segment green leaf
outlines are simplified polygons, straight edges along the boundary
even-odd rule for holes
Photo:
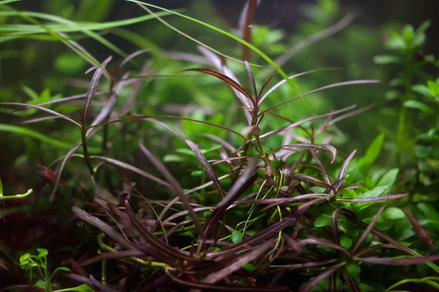
[[[384,186],[388,187],[386,191],[388,191],[392,185],[395,183],[399,170],[398,168],[394,168],[385,173],[376,186],[379,187]]]
[[[79,72],[86,64],[85,60],[76,54],[72,53],[66,53],[59,56],[55,59],[55,65],[56,69],[63,73],[68,74],[74,74]]]
[[[389,64],[400,63],[401,61],[399,57],[398,56],[390,55],[378,55],[373,58],[374,63],[377,64],[382,65]]]
[[[42,248],[38,248],[36,249],[38,253],[36,257],[39,258],[43,258],[47,256],[49,252],[48,251],[47,249]]]
[[[209,28],[224,35],[237,41],[243,45],[248,47],[256,53],[266,61],[283,77],[293,90],[300,92],[299,89],[294,80],[289,79],[287,74],[269,57],[259,49],[253,45],[242,39],[226,31],[221,29],[202,21],[171,10],[165,9],[165,8],[148,3],[140,1],[134,0],[127,0],[128,2],[132,2],[137,4],[143,8],[147,11],[144,6],[148,6],[157,9],[174,14],[178,16],[199,24]],[[310,108],[309,104],[305,100],[302,96],[302,99],[306,105]]]
[[[57,147],[65,149],[70,149],[72,148],[72,144],[67,143],[57,140],[45,135],[30,129],[25,128],[12,125],[2,124],[0,124],[0,131],[4,131],[31,137],[51,145]]]
[[[429,98],[434,97],[434,95],[430,89],[430,88],[424,85],[418,84],[417,85],[413,85],[411,89],[415,92],[419,93]]]
[[[382,132],[372,143],[369,147],[364,157],[359,160],[358,163],[358,168],[363,174],[367,174],[375,160],[378,156],[380,154],[385,135]]]
[[[405,218],[405,214],[404,213],[400,208],[394,207],[389,207],[384,211],[384,215],[386,219],[392,220]]]
[[[381,187],[377,187],[371,190],[366,192],[366,193],[359,195],[360,198],[364,198],[375,197],[379,196],[384,193],[384,192],[387,188],[387,186],[379,186]]]
[[[249,263],[246,264],[245,265],[244,263],[243,268],[250,272],[254,271],[255,270],[255,266],[253,264]]]
[[[192,177],[197,177],[202,176],[200,175],[204,172],[200,170],[195,170],[197,171],[192,171],[191,174]]]
[[[352,245],[352,239],[348,237],[342,236],[340,239],[340,245],[347,249],[349,249]]]
[[[241,232],[237,230],[236,230],[232,232],[231,237],[231,241],[235,244],[237,244],[241,242],[243,237]]]
[[[323,215],[318,216],[314,222],[314,226],[317,228],[331,225],[331,216],[326,214],[321,214]]]
[[[434,207],[427,203],[422,202],[417,204],[418,209],[422,211],[422,212],[425,216],[426,217],[431,220],[437,224],[439,224],[439,214]]]
[[[439,84],[438,84],[433,81],[429,80],[430,81],[427,81],[428,88],[430,89],[432,95],[435,97],[439,96]]]
[[[38,280],[34,285],[36,287],[41,289],[45,289],[46,287],[46,282],[42,280]]]
[[[408,108],[412,108],[417,109],[428,114],[433,114],[434,112],[434,110],[428,106],[421,102],[414,100],[408,100],[404,102],[404,106]]]

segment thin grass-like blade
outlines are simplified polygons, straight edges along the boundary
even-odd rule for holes
[[[155,182],[165,186],[169,188],[170,189],[172,189],[171,185],[167,182],[160,179],[140,169],[124,162],[112,158],[101,156],[90,156],[91,159],[99,159],[107,162],[119,167],[129,170],[142,176]]]
[[[318,32],[308,37],[293,47],[288,51],[280,56],[274,61],[280,66],[290,59],[298,53],[313,43],[317,41],[328,37],[338,32],[344,28],[350,23],[351,23],[354,18],[352,14],[348,14],[338,22],[332,26],[324,30]],[[269,75],[272,70],[269,69],[261,73],[261,75],[265,76]]]
[[[289,81],[287,75],[275,62],[260,50],[251,44],[225,31],[214,26],[196,19],[177,12],[166,9],[155,5],[140,1],[134,0],[127,0],[128,2],[132,2],[137,4],[149,13],[153,14],[153,12],[144,5],[151,7],[174,14],[202,25],[216,31],[233,39],[248,47],[260,56],[266,61],[283,77],[294,90],[299,91],[296,85],[290,79]],[[164,22],[161,18],[158,17],[156,18],[169,27],[192,40],[215,52],[216,53],[228,58],[230,57],[223,54],[201,43],[193,38],[173,27],[168,23]],[[240,61],[234,58],[231,58],[236,61]]]
[[[98,218],[94,216],[91,215],[77,206],[73,206],[72,209],[76,216],[87,223],[96,227],[109,236],[118,243],[125,248],[129,250],[136,250],[126,239],[117,232],[114,230],[115,229]]]
[[[339,210],[337,209],[333,211],[331,218],[331,228],[334,240],[337,245],[340,245],[340,239],[338,229],[338,224],[337,219],[338,221],[338,216]]]
[[[210,63],[216,67],[221,73],[227,76],[233,80],[240,85],[239,81],[231,70],[223,63],[219,57],[209,50],[201,46],[197,46],[198,50],[208,59]],[[249,109],[253,107],[251,101],[244,95],[234,88],[232,86],[231,88],[237,97],[243,105],[245,107],[244,112],[248,123],[250,126],[252,118]]]
[[[310,121],[317,119],[324,118],[330,116],[347,111],[352,109],[356,107],[356,105],[354,105],[338,110],[328,113],[311,117],[305,119],[288,125],[278,129],[267,132],[259,136],[261,137],[258,138],[264,138],[284,131],[298,126]]]
[[[437,255],[432,255],[428,256],[413,258],[399,258],[395,259],[384,257],[374,257],[360,258],[356,258],[356,260],[362,261],[368,263],[374,264],[389,265],[397,265],[395,266],[404,265],[417,265],[435,261],[439,261],[439,254],[435,254]]]
[[[313,93],[332,88],[362,84],[369,84],[378,83],[381,81],[377,80],[353,80],[351,81],[347,81],[343,82],[335,83],[318,88],[302,94],[289,99],[269,108],[260,112],[259,115],[263,115],[265,112],[270,111],[278,107],[295,100],[299,98]]]
[[[310,244],[315,245],[321,245],[329,247],[335,249],[344,253],[349,256],[350,255],[349,251],[340,245],[324,239],[308,236],[309,238],[301,240],[300,242],[302,245],[306,245]]]
[[[372,228],[370,232],[371,232],[381,238],[394,245],[395,247],[412,255],[417,256],[418,254],[414,252],[389,236],[374,228]],[[356,218],[355,214],[352,214],[350,210],[344,209],[340,209],[340,213],[341,213],[348,219],[354,223],[366,229],[368,225],[357,218]]]
[[[335,263],[338,260],[336,259],[330,259],[330,260],[315,262],[310,262],[298,264],[284,265],[270,265],[270,267],[277,268],[284,268],[289,270],[304,269],[315,267],[319,267],[324,266]]]
[[[340,171],[338,176],[337,181],[334,185],[334,188],[337,188],[342,184],[345,179],[346,172],[349,164],[353,157],[357,151],[356,148],[348,157],[343,164]]]
[[[258,257],[274,245],[274,241],[268,241],[258,246],[251,251],[237,258],[230,263],[224,268],[218,271],[211,273],[200,282],[212,284],[226,277],[232,273],[242,268],[242,266],[252,261]]]
[[[404,197],[408,195],[406,194],[395,194],[393,195],[385,195],[376,197],[362,198],[351,198],[353,199],[347,198],[338,198],[335,200],[344,202],[361,203],[367,203],[376,202],[385,201],[403,198]]]
[[[74,124],[79,127],[81,127],[81,125],[77,122],[68,116],[57,112],[47,108],[42,107],[38,105],[34,105],[25,103],[13,102],[0,102],[0,105],[6,105],[19,106],[25,108],[33,108],[46,112],[50,114],[68,121]]]
[[[236,90],[242,94],[252,102],[253,108],[255,104],[255,103],[254,99],[248,91],[238,83],[229,77],[219,72],[214,71],[209,69],[201,68],[189,68],[191,69],[186,69],[179,72],[188,72],[190,71],[199,72],[213,76],[223,81]]]
[[[159,171],[170,185],[172,189],[176,194],[189,212],[189,215],[192,219],[196,227],[200,234],[202,234],[202,228],[197,216],[189,202],[188,197],[184,195],[184,191],[183,190],[177,181],[172,175],[166,167],[144,146],[143,143],[139,142],[139,147],[141,151],[153,164]]]
[[[167,255],[172,256],[178,259],[190,261],[196,261],[198,260],[189,256],[177,249],[167,245],[145,228],[135,215],[132,210],[128,202],[129,201],[125,201],[125,205],[127,213],[130,219],[130,221],[137,230],[142,237],[150,244]]]
[[[345,268],[343,268],[342,271],[342,275],[345,280],[345,281],[348,285],[350,289],[350,291],[355,292],[361,292],[361,290],[356,282],[353,278],[350,272]]]
[[[66,155],[63,159],[58,171],[56,174],[56,180],[49,200],[52,202],[53,200],[59,184],[60,182],[62,173],[67,162],[71,157],[79,148],[82,144],[83,143],[78,143],[80,144],[75,145]]]
[[[328,68],[324,68],[311,70],[303,72],[289,76],[288,79],[290,79],[290,80],[295,78],[313,73],[323,71],[333,70],[337,70],[340,68],[336,68],[330,67]],[[259,101],[259,105],[261,105],[264,100],[273,92],[282,85],[286,83],[287,81],[284,79],[282,80],[276,84],[271,88],[261,97]]]
[[[320,274],[311,281],[300,290],[300,292],[306,292],[310,291],[313,287],[323,280],[335,273],[337,270],[345,265],[345,263],[340,263],[336,265],[331,267],[330,267],[322,273]]]
[[[112,57],[113,56],[111,56],[104,60],[104,61],[101,65],[101,66],[96,69],[93,76],[88,89],[85,100],[83,114],[83,118],[84,124],[86,119],[88,110],[91,104],[91,102],[95,95],[99,81],[102,75],[107,64],[111,61]]]
[[[0,124],[0,131],[3,131],[18,134],[22,136],[26,136],[40,140],[40,141],[59,148],[67,149],[71,149],[72,145],[52,138],[50,137],[35,131],[34,130],[7,124]]]
[[[385,207],[386,206],[382,206],[374,217],[373,219],[367,227],[357,242],[353,250],[352,249],[352,254],[355,254],[361,244],[366,238],[366,236],[370,233],[374,226],[380,215],[383,211]]]

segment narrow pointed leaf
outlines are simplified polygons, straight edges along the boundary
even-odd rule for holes
[[[380,215],[383,211],[385,207],[386,206],[382,206],[373,219],[367,227],[363,233],[360,238],[357,242],[353,250],[352,251],[353,254],[355,254],[361,244],[366,238],[366,236],[370,233],[374,226]]]

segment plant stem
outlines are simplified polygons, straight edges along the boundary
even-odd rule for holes
[[[95,177],[95,173],[91,164],[90,157],[87,146],[87,140],[85,127],[83,127],[82,130],[81,134],[83,151],[84,157],[84,159],[91,175],[94,177]]]

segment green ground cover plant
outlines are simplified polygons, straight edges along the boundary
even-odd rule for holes
[[[68,97],[52,93],[53,82],[39,93],[30,84],[3,90],[0,103],[0,131],[12,152],[19,139],[31,141],[13,160],[13,169],[20,175],[3,179],[8,194],[32,180],[25,176],[38,177],[37,183],[23,195],[4,195],[0,179],[0,201],[4,204],[0,253],[0,275],[11,275],[0,291],[238,291],[407,291],[439,288],[439,255],[434,252],[439,223],[435,194],[438,178],[438,111],[439,81],[425,69],[426,65],[439,66],[438,60],[432,56],[416,57],[426,38],[427,22],[416,29],[407,25],[400,33],[392,32],[386,46],[396,54],[375,56],[375,63],[403,65],[403,69],[386,94],[389,103],[399,101],[400,111],[386,113],[398,123],[398,130],[385,126],[360,156],[337,125],[358,119],[374,105],[331,107],[324,95],[338,89],[361,91],[381,85],[377,79],[324,80],[324,76],[341,70],[334,67],[315,67],[290,75],[281,67],[293,56],[319,40],[333,35],[349,25],[353,18],[350,14],[333,23],[337,9],[336,1],[320,1],[318,6],[306,8],[310,15],[318,15],[308,25],[319,22],[327,28],[309,37],[291,50],[279,41],[283,31],[251,26],[259,1],[249,0],[241,13],[242,31],[233,33],[180,12],[141,1],[128,0],[123,4],[134,6],[146,14],[122,20],[103,22],[99,17],[93,22],[14,8],[20,1],[0,1],[0,42],[7,44],[33,41],[66,45],[71,51],[56,58],[54,65],[58,73],[74,76],[70,81],[78,90]],[[124,26],[157,20],[157,26],[190,41],[198,52],[163,51],[146,37],[129,30]],[[222,52],[184,31],[182,22],[201,27],[204,33],[233,40],[236,48],[231,54]],[[81,43],[91,38],[111,54],[94,55]],[[130,53],[102,32],[109,32],[140,48]],[[395,159],[386,165],[378,158],[390,148],[396,152]],[[409,125],[410,115],[419,118],[422,128]],[[13,97],[17,91],[26,97],[22,100]],[[172,17],[177,18],[182,28],[171,23]],[[82,4],[84,11],[97,4]],[[13,57],[16,52],[11,49],[5,54]]]

